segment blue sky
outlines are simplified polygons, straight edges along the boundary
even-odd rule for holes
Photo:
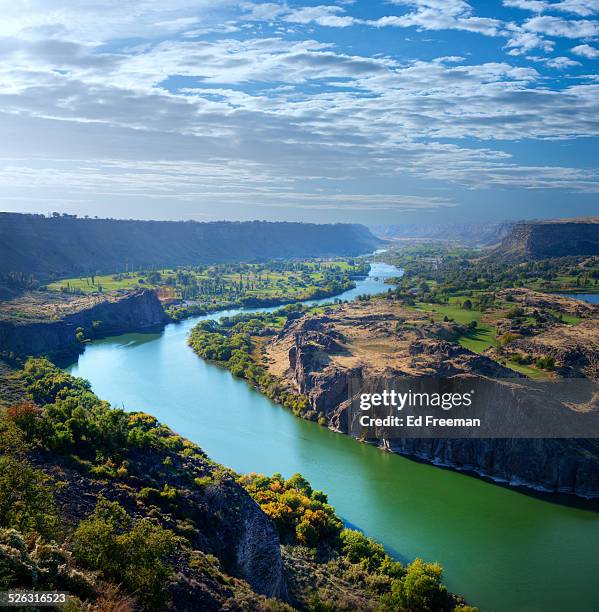
[[[431,0],[262,2],[224,0],[54,1],[0,1],[0,210],[41,212],[63,211],[102,216],[173,219],[271,219],[376,223],[476,221],[599,214],[599,0],[499,0],[495,1]]]

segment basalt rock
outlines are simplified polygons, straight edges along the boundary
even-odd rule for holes
[[[566,410],[570,397],[567,388],[562,397],[534,388],[534,382],[484,355],[476,354],[453,342],[441,339],[436,326],[419,317],[412,311],[401,311],[401,306],[375,304],[343,306],[323,320],[316,314],[293,321],[272,341],[269,351],[279,373],[291,388],[308,396],[313,409],[325,415],[330,428],[341,433],[351,434],[350,411],[351,399],[358,390],[368,387],[392,388],[403,377],[410,377],[414,390],[434,390],[449,379],[462,377],[484,383],[485,394],[482,404],[494,410],[496,419],[510,418],[512,408],[529,419],[533,426],[543,420],[548,401],[558,410]],[[370,441],[388,450],[429,462],[471,472],[510,484],[587,497],[599,497],[599,439],[535,439],[473,438],[459,439],[447,438],[384,438]],[[588,339],[584,347],[585,332],[597,327],[593,318],[577,326],[559,325],[554,333],[577,333],[582,335],[572,345],[568,359],[582,361],[588,367],[591,357],[584,352],[591,350]],[[287,370],[281,363],[285,349],[288,360]]]
[[[169,320],[153,290],[143,289],[133,292],[90,296],[68,296],[45,293],[30,293],[14,300],[0,303],[0,350],[22,355],[75,355],[83,349],[83,340],[130,332],[140,332],[159,331]],[[82,328],[84,336],[77,338],[77,328]]]
[[[599,255],[599,218],[582,218],[575,219],[520,223],[514,226],[510,232],[503,240],[499,247],[493,251],[492,257],[502,256],[514,261],[523,261],[530,257],[536,259],[580,255]]]

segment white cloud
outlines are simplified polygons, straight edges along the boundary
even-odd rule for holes
[[[90,0],[83,2],[76,0],[52,0],[51,4],[44,0],[34,0],[22,1],[0,0],[0,36],[17,36],[21,38],[59,38],[81,42],[98,44],[105,41],[125,38],[162,36],[165,32],[165,23],[171,32],[183,30],[199,20],[219,24],[225,11],[231,13],[238,4],[238,0],[170,0],[166,2],[159,0],[140,0],[134,3],[128,3],[117,0]]]
[[[334,6],[319,5],[321,6],[307,7],[294,10],[284,16],[284,20],[291,23],[306,24],[314,23],[318,25],[332,27],[347,27],[359,22],[351,16],[344,15],[345,11],[342,7]]]
[[[503,0],[503,5],[510,8],[517,8],[530,11],[537,12],[542,12],[547,9],[548,3],[543,0]]]
[[[415,10],[400,16],[386,16],[367,22],[373,27],[415,27],[425,30],[440,30],[451,29],[475,32],[491,36],[497,36],[503,23],[500,20],[473,16],[472,8],[469,3],[462,0],[393,0],[393,4],[407,6]]]
[[[545,0],[503,0],[503,5],[507,7],[523,9],[538,13],[549,12],[559,12],[570,13],[585,17],[599,13],[599,0],[564,0],[557,2],[549,2]]]
[[[598,49],[587,44],[584,44],[573,47],[571,50],[571,52],[577,55],[591,59],[595,59],[599,58],[599,49]]]
[[[544,15],[531,18],[522,24],[524,29],[536,33],[557,37],[562,37],[574,39],[591,37],[599,35],[599,22],[588,20],[567,20],[561,17],[549,16]]]
[[[561,56],[547,59],[546,58],[545,62],[547,66],[561,70],[565,69],[569,67],[580,66],[580,62],[567,57]]]
[[[553,41],[550,41],[535,33],[524,30],[518,26],[513,26],[511,29],[512,33],[505,46],[509,50],[508,55],[521,55],[529,52],[534,49],[540,49],[546,52],[552,52],[555,45]]]

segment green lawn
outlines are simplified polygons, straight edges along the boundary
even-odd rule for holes
[[[493,327],[483,324],[479,324],[475,330],[459,337],[458,342],[465,348],[476,353],[481,353],[491,347],[497,346],[496,335],[496,331]]]
[[[551,376],[547,371],[537,368],[531,365],[524,365],[515,363],[511,361],[506,361],[505,366],[515,371],[523,374],[533,379],[547,379]]]
[[[490,325],[479,322],[483,315],[482,311],[464,309],[455,301],[447,305],[418,303],[418,309],[426,311],[436,313],[438,321],[446,316],[451,319],[460,324],[467,325],[473,321],[477,321],[477,328],[473,331],[459,337],[457,340],[463,347],[476,353],[480,353],[491,347],[497,346],[496,335],[496,330]]]

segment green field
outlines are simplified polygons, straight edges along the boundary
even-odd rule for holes
[[[225,308],[273,305],[319,298],[333,297],[355,286],[353,278],[367,274],[369,266],[362,261],[337,259],[333,260],[275,260],[263,263],[243,264],[226,264],[84,276],[55,281],[48,286],[49,291],[60,291],[72,294],[86,294],[120,290],[130,290],[147,287],[156,290],[160,299],[166,304],[170,315],[177,320],[189,316]]]
[[[457,340],[461,346],[475,353],[482,353],[489,348],[495,348],[499,346],[496,334],[496,330],[492,325],[480,322],[483,315],[482,311],[464,309],[455,301],[448,305],[426,304],[419,304],[419,309],[435,312],[441,318],[445,316],[461,324],[467,324],[473,321],[477,321],[477,329],[457,337]],[[509,360],[502,365],[510,369],[523,374],[533,379],[546,379],[550,377],[550,373],[531,365],[522,365]],[[564,314],[563,319],[566,323],[577,323],[582,319]]]
[[[477,321],[477,329],[460,336],[457,340],[463,347],[476,353],[480,353],[491,347],[497,346],[496,333],[495,329],[491,326],[480,322],[483,315],[482,311],[471,309],[463,309],[455,300],[448,305],[430,304],[419,303],[419,309],[436,313],[438,321],[445,317],[451,319],[460,324],[467,325],[473,321]]]
[[[320,287],[332,280],[343,280],[346,275],[358,275],[364,271],[361,266],[353,264],[345,260],[327,260],[289,264],[289,269],[276,270],[282,264],[248,264],[172,269],[162,269],[150,272],[146,271],[82,276],[58,280],[47,285],[50,291],[64,291],[72,293],[93,293],[118,290],[130,290],[142,287],[157,289],[173,289],[173,297],[183,297],[183,286],[208,285],[217,281],[221,286],[221,292],[242,292],[247,295],[263,298],[283,296],[302,296],[307,288]],[[214,290],[200,293],[216,293]]]

